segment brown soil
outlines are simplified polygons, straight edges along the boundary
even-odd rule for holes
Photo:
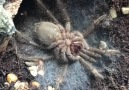
[[[19,80],[23,81],[27,81],[29,82],[34,79],[30,74],[27,69],[27,68],[22,59],[18,58],[16,54],[15,48],[13,43],[15,42],[12,40],[9,42],[9,44],[6,51],[1,54],[0,57],[0,90],[10,90],[11,86],[10,88],[6,87],[5,87],[4,83],[7,82],[6,78],[7,74],[12,73],[16,74],[17,75]]]
[[[106,27],[107,30],[109,30],[109,39],[112,43],[115,48],[119,48],[121,50],[121,54],[120,58],[119,58],[115,61],[113,63],[113,67],[112,65],[111,69],[115,69],[115,71],[114,72],[106,71],[105,72],[106,78],[103,80],[93,80],[95,81],[90,84],[92,84],[91,87],[92,88],[96,90],[128,90],[129,88],[129,55],[128,57],[129,53],[129,15],[123,15],[121,11],[121,7],[129,5],[128,4],[128,0],[122,0],[124,1],[116,0],[111,0],[113,1],[109,4],[107,4],[111,7],[114,6],[117,12],[118,16],[118,17],[114,19],[110,22],[110,26]]]

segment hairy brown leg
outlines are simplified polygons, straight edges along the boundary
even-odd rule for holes
[[[53,19],[54,23],[59,24],[59,22],[54,16],[47,8],[43,3],[41,0],[36,0],[38,4],[39,5],[43,8],[50,18]]]
[[[96,77],[98,77],[102,79],[104,78],[103,75],[101,75],[95,67],[90,63],[86,61],[82,58],[81,59],[81,56],[79,60],[82,65],[88,70]]]
[[[65,26],[66,30],[70,31],[71,29],[70,17],[69,16],[67,13],[66,9],[62,1],[61,0],[57,0],[57,5],[61,11],[63,17],[66,21],[66,25]]]
[[[95,62],[97,61],[93,58],[89,56],[88,55],[81,52],[78,54],[83,58],[85,59],[83,60],[86,60],[90,62]]]
[[[96,48],[91,47],[87,50],[92,51],[93,51],[97,53],[102,55],[109,56],[118,54],[122,53],[118,50],[112,49],[107,49],[103,50]]]
[[[83,36],[86,37],[91,33],[92,33],[95,27],[103,20],[107,18],[108,18],[107,14],[105,14],[103,15],[98,18],[88,27],[86,31],[83,32]]]
[[[21,41],[21,42],[32,45],[39,48],[44,49],[46,49],[46,47],[41,46],[37,44],[31,40],[30,40],[28,36],[18,31],[17,30],[15,34],[22,39],[26,40],[25,41]]]
[[[65,75],[66,77],[67,72],[68,64],[66,64],[62,67],[64,68],[63,72],[60,73],[57,79],[55,88],[56,90],[60,90],[60,84],[63,83],[64,79]]]
[[[52,55],[45,58],[44,58],[37,56],[28,56],[21,54],[17,51],[17,44],[15,39],[13,37],[12,39],[14,43],[15,51],[15,52],[18,58],[19,58],[25,61],[26,64],[30,65],[28,64],[32,65],[36,64],[38,61],[42,61],[51,60],[49,59],[54,58],[54,56],[52,56]],[[22,32],[16,31],[16,35],[17,33],[19,37],[25,40],[25,43],[27,43],[42,49],[45,49],[32,41],[29,40],[28,37],[21,33]],[[26,63],[26,62],[27,62],[28,63]]]
[[[61,58],[63,61],[63,63],[68,63],[68,59],[66,55],[66,51],[67,47],[65,45],[61,50]]]
[[[100,58],[103,57],[99,54],[94,52],[95,51],[90,51],[86,49],[84,49],[81,51],[85,54],[94,58]]]

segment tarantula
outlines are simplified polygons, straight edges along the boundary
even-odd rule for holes
[[[48,10],[41,0],[37,0],[38,5],[42,7],[46,12],[48,15],[48,16],[52,18],[54,22],[45,22],[47,21],[40,22],[35,24],[35,33],[37,36],[40,42],[47,46],[46,49],[51,50],[53,50],[55,58],[57,58],[58,62],[64,64],[68,64],[72,62],[78,61],[78,60],[92,73],[97,77],[103,78],[103,74],[102,76],[98,71],[91,63],[97,61],[93,58],[99,58],[103,55],[111,55],[120,53],[119,50],[106,49],[106,47],[101,49],[94,48],[89,46],[85,39],[82,33],[78,31],[71,31],[71,25],[69,16],[67,14],[66,9],[65,9],[63,4],[61,0],[57,0],[57,3],[59,7],[62,11],[61,12],[66,21],[65,27],[64,28],[49,10]],[[37,45],[37,44],[33,42],[28,42],[37,46],[41,47],[43,46]],[[106,17],[105,15],[98,19],[99,20],[103,19]],[[105,42],[100,42],[103,44],[100,44],[106,46],[106,44]],[[86,35],[93,30],[89,30],[86,34],[83,34]],[[95,24],[96,24],[100,21],[96,21]]]
[[[118,50],[106,49],[106,47],[107,47],[105,42],[101,42],[102,47],[98,49],[99,48],[94,48],[89,46],[87,42],[84,38],[87,35],[91,32],[93,31],[91,30],[83,34],[81,32],[77,31],[71,31],[71,25],[69,16],[67,14],[66,9],[65,9],[63,4],[62,4],[61,0],[57,0],[57,3],[59,7],[62,11],[61,12],[63,16],[66,20],[66,23],[64,28],[49,10],[48,10],[41,0],[37,0],[38,5],[39,5],[43,8],[44,8],[49,17],[51,17],[52,18],[54,22],[45,22],[47,21],[40,22],[35,24],[35,33],[40,41],[45,45],[47,46],[46,49],[51,50],[55,53],[54,54],[55,58],[57,58],[58,62],[66,65],[72,62],[79,61],[95,76],[100,78],[104,78],[102,74],[100,74],[96,68],[92,65],[92,62],[96,62],[97,61],[93,58],[99,58],[103,55],[113,55],[121,52]],[[103,20],[106,16],[105,15],[101,17],[96,21],[95,21],[94,25],[96,25],[99,21]],[[23,36],[29,43],[40,47],[44,47],[37,44],[34,42],[28,40]],[[27,65],[28,63],[28,66],[31,66],[32,64],[26,62]],[[17,34],[22,36],[17,30],[16,32]],[[42,63],[43,62],[39,63],[42,64]],[[39,66],[40,68],[40,65]],[[41,66],[42,68],[42,65]]]

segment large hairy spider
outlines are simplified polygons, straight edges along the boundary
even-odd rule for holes
[[[35,32],[38,37],[38,38],[41,42],[47,46],[46,49],[53,50],[54,55],[56,59],[57,59],[59,63],[66,64],[70,64],[68,63],[74,62],[78,60],[89,70],[97,77],[103,78],[103,75],[100,74],[94,66],[92,66],[91,62],[96,62],[94,58],[99,58],[103,55],[108,55],[115,54],[119,53],[119,50],[116,50],[101,48],[101,49],[90,47],[84,38],[83,34],[81,32],[77,31],[71,31],[71,25],[69,16],[67,14],[66,9],[65,9],[63,4],[61,0],[57,0],[57,4],[62,11],[61,12],[64,17],[66,21],[65,27],[62,26],[54,16],[46,7],[41,0],[37,0],[38,5],[39,5],[46,10],[46,13],[53,19],[54,23],[50,22],[45,22],[47,21],[40,22],[35,24]],[[102,19],[106,16],[104,15],[97,20],[100,20]],[[106,45],[106,43],[102,42],[102,46],[103,48],[103,44]],[[84,34],[86,36],[88,32]],[[96,24],[98,21],[95,22],[95,23]],[[92,31],[91,29],[90,33]]]
[[[51,50],[53,51],[54,55],[54,56],[58,61],[59,63],[64,64],[67,66],[69,63],[77,61],[80,61],[84,66],[88,70],[95,76],[100,78],[104,78],[102,74],[100,74],[96,68],[91,64],[94,62],[96,62],[95,58],[99,58],[103,55],[113,55],[119,53],[120,53],[119,50],[106,49],[106,47],[107,47],[105,42],[101,42],[101,45],[102,47],[98,49],[99,48],[94,48],[89,46],[87,42],[84,38],[84,37],[88,35],[92,30],[90,30],[87,32],[83,34],[81,32],[77,31],[72,31],[71,29],[71,25],[69,16],[67,14],[66,9],[65,9],[63,4],[61,0],[57,0],[57,3],[59,7],[62,11],[61,12],[66,21],[65,27],[63,27],[50,11],[49,11],[41,0],[37,0],[38,5],[39,5],[43,8],[44,8],[49,17],[51,17],[52,18],[54,22],[45,22],[47,21],[40,22],[35,24],[35,33],[37,36],[40,42],[47,46],[46,49]],[[98,22],[106,17],[105,15],[99,18],[99,19],[95,21],[94,25],[98,23]],[[28,42],[34,45],[38,46],[42,48],[44,46],[41,46],[35,43],[35,42],[30,41]],[[42,68],[42,61],[38,63],[41,64],[39,67]],[[59,80],[57,84],[58,85],[63,80]],[[29,64],[30,67],[30,63],[25,62],[27,63],[25,64]],[[19,32],[18,34],[22,36]],[[26,40],[28,39],[26,38],[25,38]]]

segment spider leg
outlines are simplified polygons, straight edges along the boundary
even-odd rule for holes
[[[43,58],[35,57],[31,56],[33,57],[24,56],[26,55],[17,54],[17,57],[21,59],[22,61],[23,59],[25,63],[28,67],[27,68],[28,70],[31,74],[33,76],[41,75],[42,77],[44,74],[44,61],[49,60],[54,57],[52,56],[50,56],[44,59]]]
[[[105,55],[108,56],[119,54],[120,54],[120,51],[119,50],[111,49],[107,49],[109,50],[105,50]]]
[[[66,30],[70,31],[71,30],[71,26],[70,19],[66,11],[65,7],[62,2],[61,0],[57,0],[57,5],[58,3],[57,7],[58,5],[60,9],[61,9],[63,17],[64,17],[66,21],[66,25],[65,26]]]
[[[83,39],[84,48],[87,49],[89,49],[89,46],[87,42],[85,42],[87,41]]]
[[[93,51],[100,54],[108,56],[119,54],[120,54],[120,51],[119,50],[109,49],[102,50],[97,48],[90,47],[88,50],[91,51]]]
[[[63,63],[66,63],[67,65],[68,61],[68,60],[66,56],[66,51],[67,47],[65,45],[61,50],[61,57],[63,61]]]
[[[34,46],[38,47],[42,49],[45,49],[45,47],[42,47],[31,40],[28,39],[28,37],[17,30],[16,33],[18,36],[26,41],[25,43],[27,43]]]
[[[61,57],[60,54],[61,49],[66,45],[62,44],[60,45],[54,49],[55,56],[58,61]]]
[[[61,87],[59,87],[62,82],[63,84],[64,77],[66,76],[67,72],[68,64],[66,64],[65,66],[64,64],[64,69],[62,74],[58,74],[61,76],[58,76],[56,83],[55,89],[57,90],[61,90],[59,88]]]
[[[59,55],[60,53],[60,48],[58,47],[54,49],[55,56],[58,61],[60,57]]]
[[[69,59],[75,61],[77,61],[79,58],[79,56],[76,56],[75,54],[75,56],[71,54],[70,48],[68,46],[66,50],[66,54],[68,58]]]
[[[85,49],[82,50],[83,53],[88,55],[92,57],[99,58],[101,58],[101,55],[94,52],[89,51]]]
[[[49,17],[53,19],[54,23],[59,24],[59,22],[54,16],[47,8],[43,3],[41,0],[37,0],[38,5],[40,5],[45,11],[48,15]]]
[[[23,60],[24,60],[26,65],[31,66],[35,65],[37,62],[41,61],[45,62],[43,61],[47,61],[51,59],[52,58],[54,58],[54,56],[48,56],[44,58],[37,56],[28,56],[17,53],[17,57]]]
[[[72,39],[73,42],[77,42],[75,41],[80,42],[80,41],[83,42],[83,46],[85,49],[89,49],[89,45],[87,44],[86,40],[83,40],[85,39],[78,37],[76,37]]]
[[[48,56],[44,58],[37,56],[28,56],[20,54],[18,54],[18,57],[24,60],[29,62],[34,61],[43,60],[41,61],[46,61],[52,59],[50,58],[54,58],[54,56],[50,55],[52,56]]]
[[[105,14],[103,15],[98,18],[89,26],[88,27],[86,31],[84,31],[83,36],[86,37],[92,32],[93,32],[93,31],[95,27],[96,26],[103,20],[107,18],[108,17],[107,14]]]
[[[76,40],[74,41],[79,40],[79,38],[80,38],[81,41],[83,41],[84,48],[89,49],[89,46],[83,36],[80,32],[74,31],[74,33],[73,31],[74,35],[80,37],[78,38],[77,40],[74,36],[73,39],[74,40]]]
[[[49,59],[53,57],[51,56],[50,56],[44,59],[37,57],[32,57],[34,56],[30,57],[26,56],[28,57],[26,57],[22,55],[17,52],[17,45],[15,39],[12,40],[14,40],[14,44],[16,52],[17,57],[23,59],[24,60],[26,65],[28,66],[28,70],[30,71],[31,75],[36,76],[38,74],[43,76],[44,74],[44,70],[43,61],[47,60],[51,60]],[[35,69],[34,70],[34,68],[35,68]],[[34,71],[35,70],[37,71]]]
[[[91,62],[95,62],[97,61],[93,58],[88,56],[88,55],[81,52],[78,54],[85,59]]]
[[[18,54],[18,57],[24,60],[26,65],[29,67],[27,68],[33,77],[34,76],[40,75],[43,76],[44,74],[44,61],[49,60],[52,58],[54,58],[54,56],[49,56],[45,58],[44,59],[37,56],[38,57],[34,56],[36,57],[31,56],[31,57],[24,56],[20,54]]]
[[[88,69],[86,70],[88,70],[96,77],[102,78],[103,79],[104,78],[103,75],[101,75],[95,67],[92,67],[94,66],[90,63],[86,61],[82,58],[80,56],[80,59],[79,59],[82,65],[86,68]]]
[[[49,60],[54,56],[48,56],[48,57],[44,59],[37,57],[32,57],[34,56],[30,57],[26,56],[26,57],[18,53],[17,48],[17,44],[14,38],[11,39],[14,41],[14,45],[17,57],[23,59],[24,60],[26,65],[28,66],[28,70],[31,72],[29,68],[36,66],[38,67],[37,70],[37,71],[39,75],[43,75],[43,73],[44,73],[42,69],[43,69],[43,61],[48,60]],[[33,74],[32,73],[32,75],[33,75]]]

